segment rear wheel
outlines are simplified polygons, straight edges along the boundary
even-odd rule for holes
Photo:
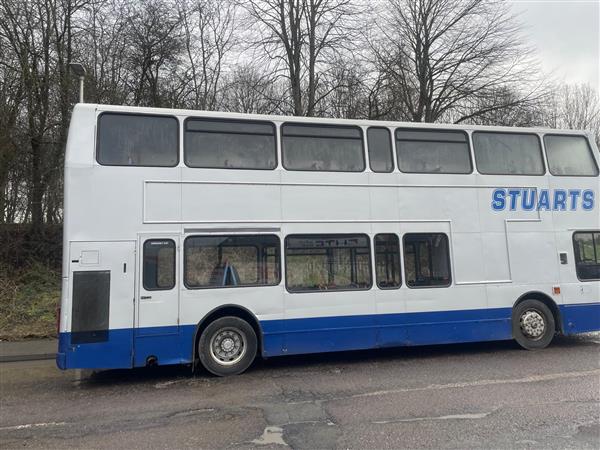
[[[555,332],[555,322],[554,317],[550,309],[543,303],[537,300],[531,299],[527,299],[520,303],[514,308],[512,321],[513,335],[516,341],[524,348],[530,350],[541,349],[547,347],[553,339]]]
[[[205,368],[210,372],[218,376],[236,375],[243,372],[252,364],[257,352],[257,337],[252,326],[242,319],[232,316],[228,316],[217,319],[209,324],[201,335],[198,344],[198,357]]]

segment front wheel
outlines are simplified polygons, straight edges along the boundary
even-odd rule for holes
[[[198,357],[205,368],[215,375],[220,376],[235,375],[243,372],[252,364],[257,352],[257,338],[253,328],[245,320],[232,316],[217,319],[209,324],[201,335],[198,344]]]
[[[512,321],[513,335],[520,346],[529,350],[543,349],[549,345],[553,338],[555,333],[555,322],[553,314],[545,304],[537,300],[529,299],[520,303],[514,308]]]

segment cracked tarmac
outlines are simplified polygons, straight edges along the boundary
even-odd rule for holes
[[[50,360],[0,364],[0,448],[258,448],[263,449],[376,448],[600,448],[600,333],[573,337],[560,337],[546,351],[524,352],[511,342],[504,342],[367,351],[280,358],[257,362],[245,375],[219,379],[202,372],[192,375],[188,367],[167,367],[93,373],[59,372]]]

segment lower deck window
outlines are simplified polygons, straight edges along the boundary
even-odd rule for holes
[[[372,283],[371,279],[369,238],[365,235],[355,234],[346,234],[342,235],[292,235],[287,237],[285,246],[286,262],[286,277],[287,289],[292,292],[336,290],[354,290],[369,289]]]
[[[240,235],[238,236],[190,236],[185,241],[184,249],[185,267],[185,285],[189,288],[204,288],[277,285],[280,281],[280,259],[279,238],[274,235]]]
[[[379,234],[375,236],[375,263],[377,284],[380,289],[392,289],[400,287],[401,283],[400,266],[400,257],[399,240],[397,234]]]
[[[575,260],[577,277],[581,280],[596,280],[600,279],[600,232],[576,232],[573,236]]]
[[[446,235],[442,233],[416,233],[404,235],[404,254],[406,277],[406,284],[410,287],[440,287],[449,286],[451,282],[450,271],[450,263],[448,243],[448,239]]]

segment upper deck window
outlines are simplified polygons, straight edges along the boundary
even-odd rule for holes
[[[178,121],[173,117],[146,115],[111,113],[102,113],[98,119],[97,160],[102,165],[125,166],[148,166],[171,167],[178,165]]]
[[[359,127],[349,126],[314,125],[296,124],[283,124],[282,129],[282,141],[283,163],[284,167],[289,170],[324,171],[353,172],[362,172],[365,168],[363,149],[362,131]]]
[[[482,132],[473,132],[473,142],[477,167],[480,173],[484,174],[505,175],[541,175],[545,173],[540,142],[538,136],[534,134],[514,133]]]
[[[403,172],[410,173],[430,173],[467,174],[472,172],[468,141],[466,133],[462,131],[432,130],[423,131],[411,129],[397,129],[396,134],[396,144],[399,169]]]
[[[583,136],[555,135],[545,135],[544,140],[549,169],[552,175],[563,176],[598,176],[598,168],[594,159],[587,139]]]
[[[369,158],[370,167],[373,172],[391,172],[393,169],[392,146],[390,132],[387,128],[375,127],[369,127],[367,131],[367,135]]]
[[[277,165],[275,137],[275,127],[271,122],[258,121],[220,120],[196,118],[186,120],[185,125],[184,152],[186,165],[199,168],[257,169],[274,169]]]

